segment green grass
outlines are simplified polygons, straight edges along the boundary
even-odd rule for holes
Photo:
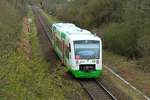
[[[1,59],[2,61],[3,57],[6,57],[10,55],[10,53],[14,51],[16,47],[16,43],[18,39],[19,33],[21,30],[21,17],[17,9],[13,8],[7,1],[2,1],[4,0],[0,1],[0,15],[1,13],[0,20],[0,60],[2,65],[3,60],[2,62]]]
[[[150,95],[150,87],[149,89],[150,83],[150,79],[149,75],[150,75],[149,73],[145,73],[145,72],[140,70],[138,67],[139,67],[136,63],[136,61],[129,59],[125,58],[127,57],[120,56],[116,54],[106,51],[104,51],[103,54],[103,63],[107,65],[117,73],[130,83],[134,86],[140,90],[145,94],[148,96]],[[118,83],[119,85],[119,82]]]
[[[105,87],[106,88],[119,100],[146,100],[138,93],[136,93],[138,92],[132,89],[126,84],[114,75],[107,70],[108,69],[103,68],[103,76],[100,80],[101,82]]]

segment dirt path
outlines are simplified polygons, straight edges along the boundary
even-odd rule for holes
[[[30,32],[30,25],[28,17],[27,16],[23,18],[23,32],[26,33]]]
[[[32,57],[32,53],[30,41],[29,35],[28,35],[30,31],[30,24],[27,16],[23,18],[23,31],[20,37],[20,40],[18,44],[19,44],[18,48],[17,49],[18,51],[26,55],[26,57],[29,61]]]

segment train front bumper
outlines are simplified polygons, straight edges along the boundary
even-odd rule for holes
[[[89,72],[77,70],[70,70],[73,75],[77,78],[96,78],[101,77],[102,73],[102,70],[90,71]]]

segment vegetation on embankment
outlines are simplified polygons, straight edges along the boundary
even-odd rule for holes
[[[118,100],[146,100],[142,95],[135,90],[133,89],[127,84],[121,80],[109,71],[104,67],[103,70],[103,77],[100,79],[99,80],[104,86],[104,87],[108,89],[110,93],[112,93],[117,99]]]
[[[18,1],[16,6],[15,4],[15,0],[1,0],[0,3],[0,61],[1,65],[5,62],[6,64],[6,61],[2,61],[3,58],[7,58],[10,54],[12,52],[16,49],[16,42],[18,41],[18,37],[19,37],[21,31],[22,15],[20,12],[22,10],[26,10],[19,6],[25,6],[25,4],[22,4],[19,2]]]
[[[121,0],[123,1],[117,0],[54,0],[38,0],[44,9],[50,14],[55,16],[59,19],[65,22],[71,22],[76,24],[82,27],[89,28],[91,31],[94,27],[100,29],[103,34],[100,34],[103,40],[103,44],[104,48],[112,52],[125,56],[129,58],[136,58],[138,62],[138,64],[142,65],[144,67],[140,67],[146,71],[150,71],[150,43],[149,45],[150,37],[150,12],[150,4],[149,0]]]
[[[128,82],[144,93],[146,95],[149,97],[150,95],[150,73],[145,73],[137,68],[138,67],[135,61],[130,60],[129,61],[127,57],[123,57],[113,53],[106,51],[104,51],[103,54],[103,62],[106,66],[110,68],[115,72],[122,77]],[[113,89],[111,87],[111,86],[124,92],[124,93],[127,97],[134,98],[134,95],[136,98],[139,94],[136,90],[132,89],[128,85],[121,81],[117,78],[111,72],[104,68],[103,79],[101,80],[105,82],[103,83],[110,89],[112,89],[111,91],[114,92],[116,92],[118,95],[117,91],[113,91]],[[115,83],[110,85],[109,83]],[[123,97],[123,95],[119,95],[122,97]],[[136,97],[135,95],[136,93]],[[110,79],[107,79],[108,78]],[[117,81],[118,80],[120,81]],[[120,85],[121,84],[123,85]]]
[[[13,39],[16,39],[16,41],[11,41],[11,38],[8,39],[8,40],[4,40],[7,42],[9,40],[15,44],[16,45],[15,50],[12,50],[7,57],[8,58],[4,58],[5,57],[5,53],[4,56],[1,60],[3,63],[0,67],[0,99],[3,100],[23,100],[27,99],[34,100],[40,100],[43,98],[48,98],[49,96],[49,92],[51,88],[46,86],[50,86],[49,77],[50,77],[48,73],[48,68],[45,67],[48,66],[47,62],[43,61],[42,58],[38,57],[37,54],[40,54],[36,34],[37,34],[35,24],[32,23],[31,26],[32,27],[31,30],[32,34],[30,33],[24,33],[23,30],[25,29],[22,29],[22,33],[20,30],[18,33],[18,35],[13,34]],[[32,59],[27,59],[28,57],[29,56],[25,53],[27,52],[33,52]],[[12,48],[12,45],[10,44],[7,45],[11,47],[9,48]],[[6,31],[10,29],[9,27],[5,29]],[[29,43],[30,40],[32,44]],[[12,24],[16,25],[15,23]],[[21,28],[21,24],[20,27],[18,28]],[[6,19],[5,19],[3,20],[8,20]],[[21,34],[19,34],[20,31]],[[9,21],[9,16],[8,19]]]
[[[52,16],[47,14],[42,10],[41,11],[42,15],[44,16],[47,21],[48,24],[52,24],[57,22],[61,22],[59,20]]]
[[[24,25],[25,21],[23,21],[23,26],[24,26],[22,30],[18,31],[18,35],[12,34],[14,40],[15,38],[15,41],[10,41],[17,46],[13,46],[10,44],[6,44],[11,47],[10,48],[10,49],[14,48],[14,50],[9,51],[9,55],[5,54],[1,57],[0,74],[0,99],[3,100],[59,100],[82,99],[82,100],[86,99],[86,98],[82,96],[83,91],[81,90],[80,89],[80,85],[75,82],[73,82],[69,80],[63,78],[63,74],[65,73],[65,69],[58,65],[53,73],[50,73],[49,70],[50,64],[44,58],[40,47],[37,32],[38,34],[37,29],[35,23],[35,21],[31,8],[29,8],[28,16],[30,19],[30,31],[28,32],[23,31],[23,30],[27,30],[25,26]],[[6,31],[10,29],[10,27],[9,27],[5,29]],[[9,40],[4,40],[6,42]],[[20,27],[18,28],[21,28],[21,24]],[[17,17],[12,17],[15,18]],[[6,20],[8,19],[3,19]],[[10,40],[11,38],[8,39]]]

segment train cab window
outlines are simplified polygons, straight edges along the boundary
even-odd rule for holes
[[[99,41],[91,40],[82,40],[80,41],[74,41],[74,46],[75,54],[75,58],[76,56],[79,57],[81,59],[99,59],[100,53],[100,45]]]

